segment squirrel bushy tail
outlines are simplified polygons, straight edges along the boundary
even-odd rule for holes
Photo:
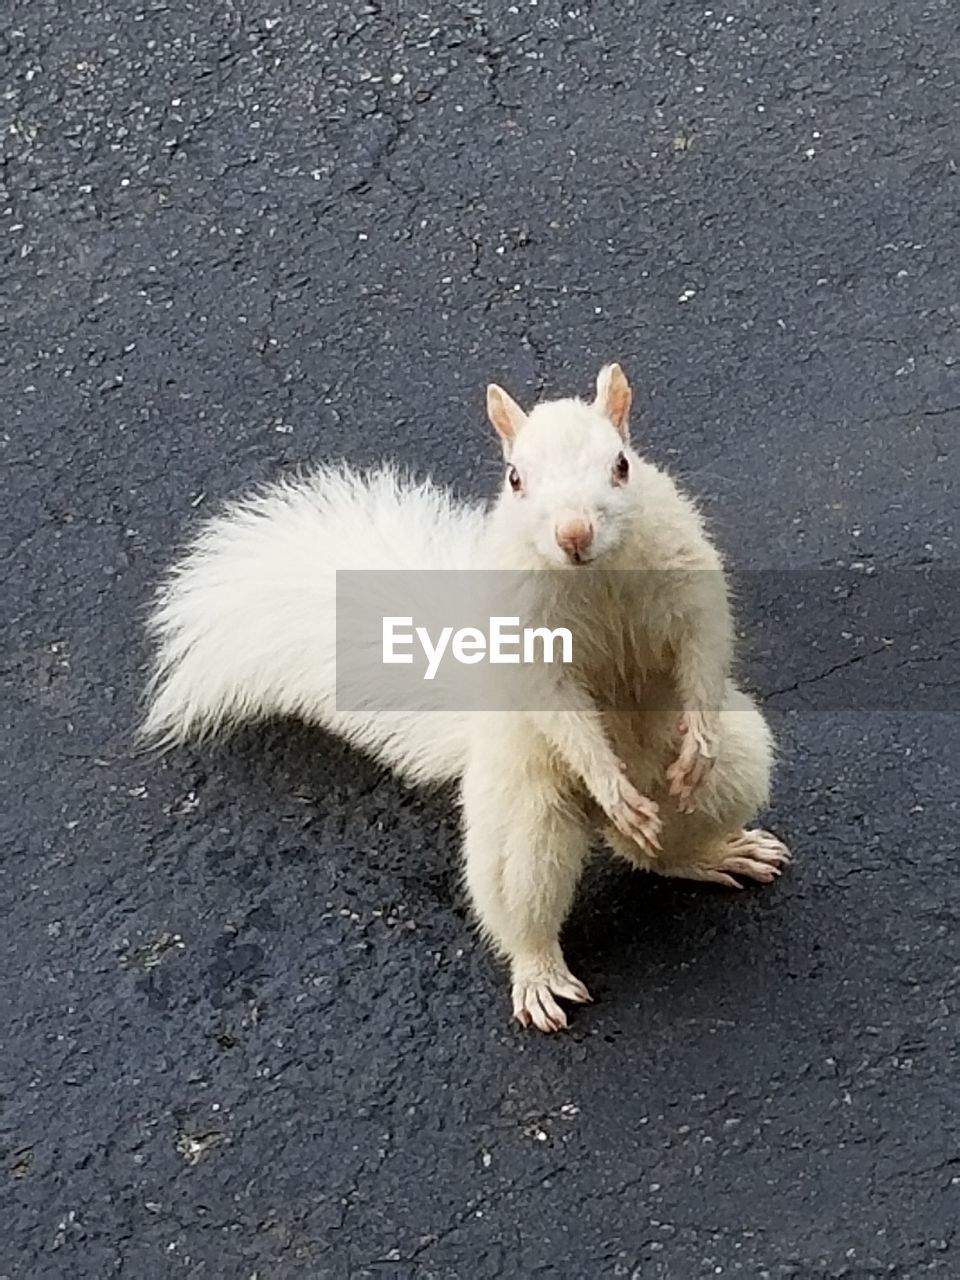
[[[376,758],[412,783],[440,782],[458,777],[464,769],[467,741],[464,717],[446,709],[338,712],[336,704],[336,571],[468,569],[482,530],[483,510],[455,502],[451,495],[429,482],[416,482],[387,467],[369,473],[323,468],[299,479],[279,482],[231,505],[206,522],[163,582],[147,626],[157,652],[148,692],[149,708],[140,732],[145,741],[164,747],[199,738],[269,715],[293,715],[325,728]]]

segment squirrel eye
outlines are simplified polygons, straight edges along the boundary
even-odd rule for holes
[[[519,492],[522,486],[522,481],[519,473],[515,466],[511,465],[508,469],[507,476],[511,489],[515,492]]]
[[[624,481],[629,477],[630,467],[629,461],[622,451],[617,457],[614,466],[614,473],[616,478],[620,481]]]

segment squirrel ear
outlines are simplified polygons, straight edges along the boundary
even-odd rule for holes
[[[501,438],[505,448],[513,443],[517,433],[526,421],[526,415],[517,403],[501,388],[495,384],[490,384],[487,388],[486,400],[488,417]]]
[[[607,416],[624,439],[627,435],[628,421],[632,398],[632,393],[629,382],[619,364],[613,363],[603,367],[597,376],[595,407]]]

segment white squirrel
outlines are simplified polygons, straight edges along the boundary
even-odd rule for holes
[[[487,412],[501,439],[507,467],[502,492],[491,509],[460,504],[438,487],[405,479],[389,466],[363,475],[339,466],[271,485],[207,521],[162,586],[148,625],[157,651],[143,736],[165,746],[201,738],[249,719],[278,714],[299,716],[345,738],[415,785],[461,780],[466,885],[483,934],[510,965],[514,1016],[523,1024],[554,1032],[568,1025],[559,1000],[586,1002],[590,993],[567,967],[558,939],[595,834],[636,868],[739,888],[738,876],[771,883],[790,859],[777,837],[744,826],[767,803],[773,755],[772,735],[755,703],[731,682],[733,627],[722,565],[694,506],[665,473],[636,454],[628,437],[631,388],[619,364],[608,365],[598,374],[595,400],[562,399],[540,403],[527,413],[497,385],[487,388]],[[422,707],[337,709],[337,570],[466,570],[492,568],[526,573],[544,615],[579,623],[572,662],[508,675],[538,683],[543,699],[509,703],[518,709],[461,712],[442,682]],[[411,614],[410,601],[377,600],[383,614]]]

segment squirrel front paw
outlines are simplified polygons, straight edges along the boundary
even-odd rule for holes
[[[657,804],[639,792],[625,776],[626,765],[620,762],[620,772],[610,780],[610,797],[604,805],[605,812],[620,833],[639,844],[648,856],[655,858],[661,850],[659,837],[662,825]]]
[[[666,773],[671,795],[676,798],[678,810],[686,814],[695,810],[695,794],[713,767],[717,746],[717,735],[710,730],[702,716],[684,712],[678,719],[678,729],[683,736],[680,752],[675,762],[667,768]]]

